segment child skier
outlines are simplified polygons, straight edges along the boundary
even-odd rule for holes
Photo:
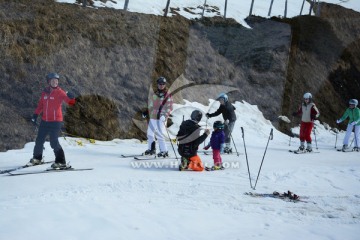
[[[347,108],[342,117],[336,121],[337,125],[343,121],[347,118],[349,118],[349,120],[346,131],[345,138],[344,136],[342,151],[345,151],[344,152],[348,149],[348,145],[351,133],[355,127],[354,133],[355,135],[355,146],[352,151],[359,151],[360,141],[359,137],[360,129],[360,110],[357,106],[358,104],[358,100],[356,99],[351,99],[349,102],[349,108]]]
[[[224,128],[224,124],[220,121],[215,121],[213,125],[213,127],[214,131],[213,131],[210,139],[210,143],[205,147],[203,148],[206,150],[210,148],[211,145],[213,155],[214,165],[211,169],[212,170],[223,170],[224,168],[222,165],[221,153],[224,153],[225,137]]]
[[[299,151],[303,151],[312,152],[311,137],[311,132],[313,128],[314,124],[314,120],[319,117],[320,113],[316,106],[313,102],[311,93],[306,92],[303,96],[303,102],[299,108],[298,111],[293,113],[293,116],[301,116],[300,135],[300,146],[298,150]],[[305,141],[307,142],[307,146],[305,150]]]
[[[194,110],[191,115],[191,119],[183,122],[180,126],[179,133],[178,131],[177,138],[179,142],[178,151],[181,156],[181,164],[178,169],[181,171],[185,170],[190,169],[194,171],[203,171],[204,167],[202,162],[200,158],[197,154],[198,147],[207,137],[210,133],[209,129],[206,129],[204,133],[200,135],[201,126],[197,123],[199,123],[202,117],[202,113],[198,110]]]

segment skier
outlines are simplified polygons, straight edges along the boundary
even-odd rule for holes
[[[173,99],[166,86],[166,79],[163,77],[159,77],[157,80],[157,90],[149,100],[148,105],[148,112],[143,114],[143,116],[149,114],[150,119],[148,125],[147,133],[148,143],[148,150],[145,151],[144,155],[151,155],[156,154],[155,143],[155,134],[159,143],[160,151],[157,156],[160,157],[167,157],[169,156],[167,148],[165,141],[166,131],[166,127],[165,125],[172,109],[173,103]]]
[[[40,100],[31,120],[36,126],[38,115],[42,113],[42,116],[33,152],[33,157],[28,164],[31,165],[35,165],[42,164],[43,160],[43,146],[47,135],[50,135],[50,145],[54,152],[55,156],[55,161],[50,167],[54,169],[62,169],[67,168],[64,152],[58,140],[60,130],[61,130],[63,118],[61,105],[64,102],[71,106],[75,104],[75,98],[73,93],[67,91],[67,93],[58,86],[60,76],[56,73],[49,73],[46,77],[48,85],[42,92]]]
[[[352,151],[359,151],[360,141],[359,137],[360,129],[360,110],[357,106],[358,104],[358,100],[356,99],[351,99],[349,102],[349,108],[347,108],[342,117],[336,121],[337,125],[343,121],[347,118],[349,118],[349,120],[346,131],[345,138],[344,136],[342,151],[346,151],[348,149],[348,145],[351,133],[355,127],[354,133],[355,135],[355,146]]]
[[[220,107],[213,113],[206,113],[206,117],[209,118],[217,116],[221,114],[222,114],[224,121],[225,142],[224,154],[225,153],[232,153],[231,142],[231,136],[236,120],[235,108],[229,101],[227,94],[223,93],[221,93],[217,98],[217,99],[220,103]]]
[[[210,139],[210,143],[206,146],[203,148],[206,150],[210,148],[211,146],[213,155],[214,165],[211,170],[223,170],[224,168],[222,165],[221,153],[223,153],[224,149],[225,138],[224,129],[224,124],[220,121],[215,121],[213,125],[213,127],[214,131],[213,131]]]
[[[199,123],[202,117],[202,113],[198,110],[194,110],[191,115],[190,120],[187,120],[182,123],[179,130],[177,134],[177,138],[179,142],[178,151],[181,156],[181,164],[179,167],[180,171],[184,170],[189,169],[196,171],[203,171],[204,167],[202,162],[200,158],[197,154],[198,147],[207,137],[210,133],[209,129],[206,129],[204,133],[200,135],[201,128],[198,123]]]
[[[299,108],[298,111],[293,113],[292,115],[295,116],[301,116],[300,135],[300,146],[298,150],[299,151],[303,151],[312,152],[312,147],[311,143],[312,141],[311,136],[311,132],[314,126],[314,120],[319,117],[320,113],[312,99],[312,94],[308,92],[303,95],[303,102]],[[307,142],[307,146],[305,150],[305,141]]]

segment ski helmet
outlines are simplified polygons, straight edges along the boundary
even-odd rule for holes
[[[157,84],[166,84],[166,78],[162,77],[159,77],[157,80]]]
[[[356,99],[352,99],[349,101],[349,105],[355,105],[356,108],[358,104],[358,100]]]
[[[48,83],[50,81],[48,80],[54,79],[52,78],[58,79],[61,77],[56,73],[49,73],[46,75],[46,79]]]
[[[312,98],[312,94],[308,92],[304,94],[303,97],[305,99],[311,99]]]
[[[223,93],[220,93],[217,98],[217,100],[220,100],[220,98],[224,99],[224,102],[227,102],[228,101],[228,97],[227,94]]]
[[[215,121],[213,125],[213,128],[216,129],[224,129],[224,124],[220,121]]]
[[[191,114],[191,120],[198,122],[200,122],[201,119],[203,114],[202,113],[202,112],[198,110],[194,110]]]

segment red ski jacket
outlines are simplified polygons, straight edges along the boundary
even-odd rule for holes
[[[61,108],[62,102],[64,102],[70,105],[74,105],[75,103],[75,99],[71,99],[67,96],[66,92],[59,87],[52,89],[50,87],[46,87],[43,91],[37,107],[35,110],[35,114],[40,115],[38,114],[42,113],[42,119],[43,121],[52,122],[59,122],[63,121],[62,109]]]

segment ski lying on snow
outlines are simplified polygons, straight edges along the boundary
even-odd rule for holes
[[[0,174],[8,173],[18,170],[26,168],[31,167],[37,166],[45,164],[53,163],[55,161],[48,161],[35,165],[25,165],[9,169],[4,170],[0,170]]]
[[[138,157],[145,156],[142,154],[122,154],[121,157],[124,158]]]
[[[7,176],[13,176],[26,175],[35,174],[50,173],[59,172],[76,171],[82,171],[93,170],[93,168],[75,168],[69,167],[71,168],[61,169],[49,169],[38,171],[30,172],[20,173],[16,173],[8,172],[9,175]]]
[[[285,192],[282,194],[276,191],[272,192],[274,193],[260,193],[246,192],[243,194],[253,197],[266,197],[280,199],[289,202],[303,202],[308,203],[308,201],[306,201],[302,200],[299,196],[289,191],[287,193]],[[315,204],[317,203],[311,202]]]
[[[295,154],[299,154],[314,153],[321,153],[318,151],[310,151],[312,152],[305,151],[293,150],[289,150],[289,152],[291,152]]]
[[[351,150],[353,149],[343,151],[342,149],[337,149],[337,151],[342,152],[359,152],[357,151]]]

